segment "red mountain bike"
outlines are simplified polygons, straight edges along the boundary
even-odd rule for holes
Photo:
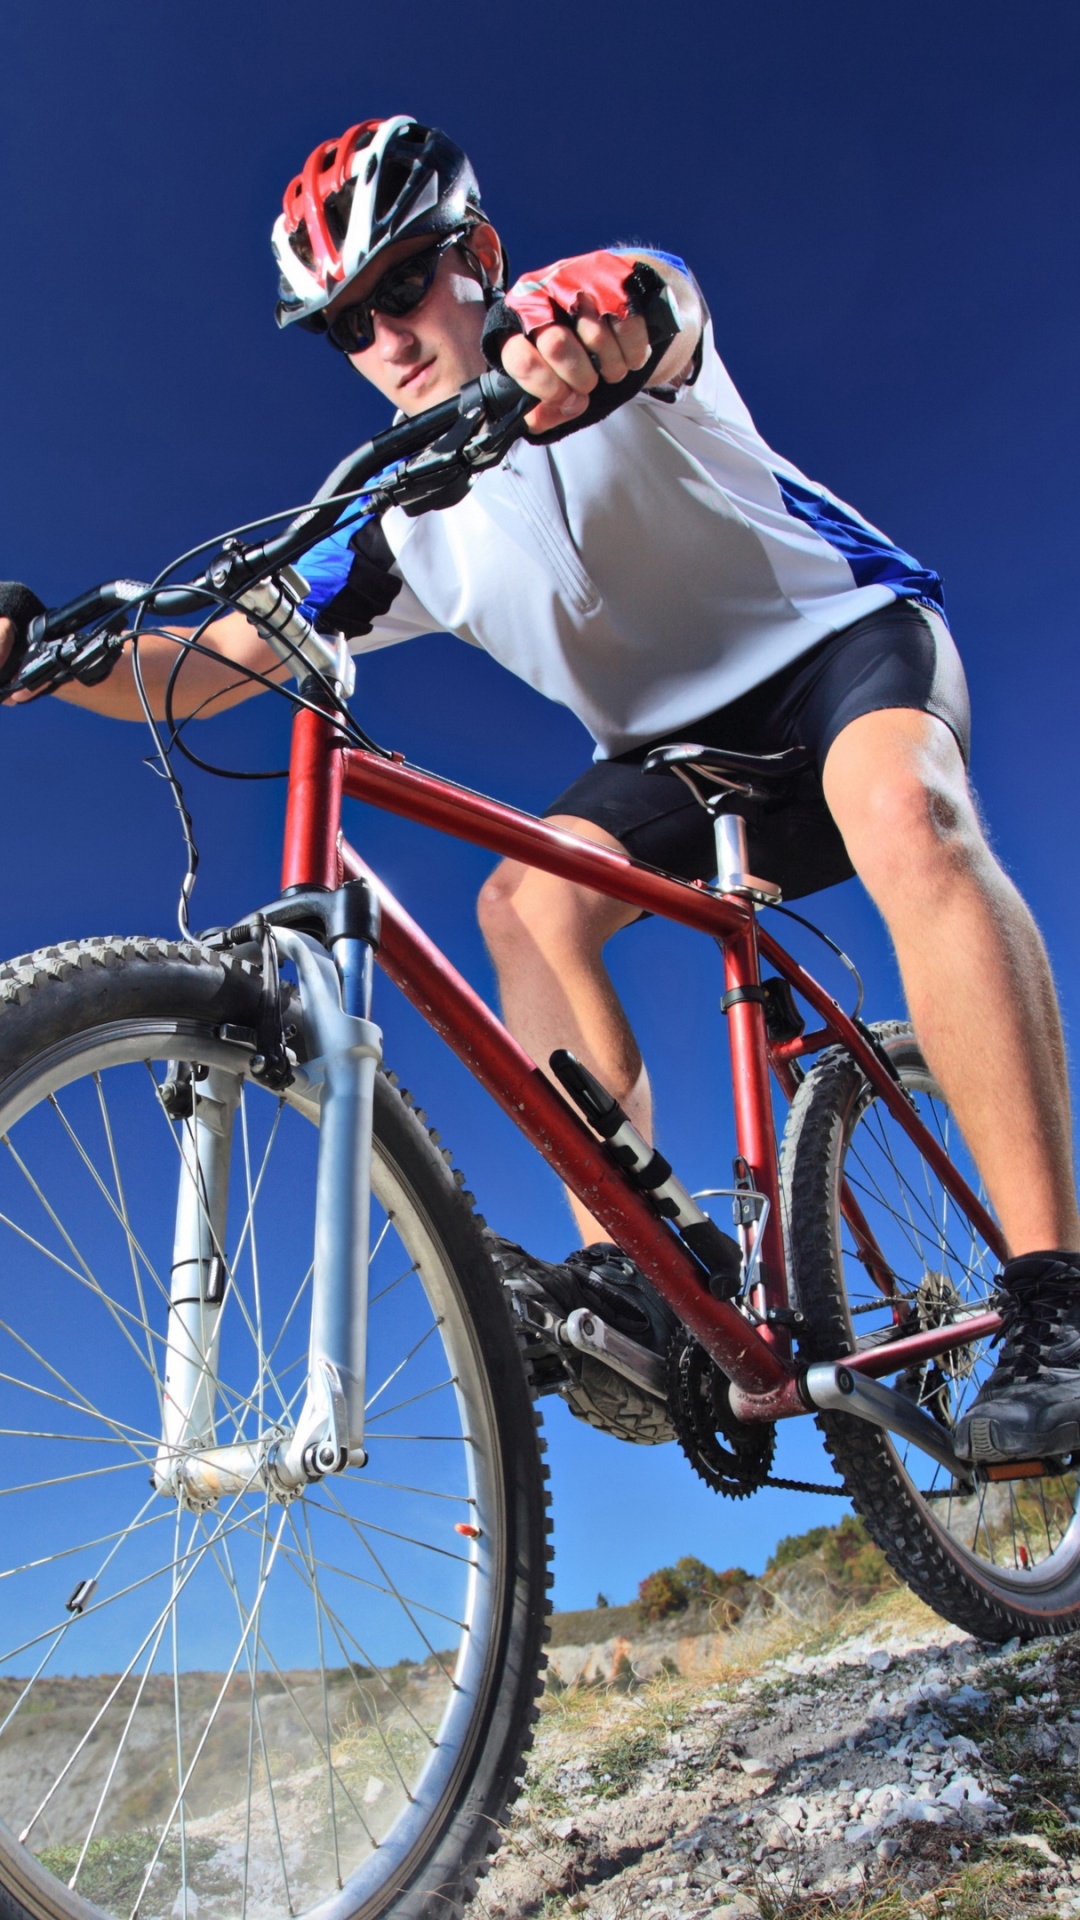
[[[382,434],[339,469],[310,511],[262,546],[226,543],[197,581],[115,582],[39,619],[19,684],[41,691],[104,668],[126,631],[240,607],[295,669],[295,710],[281,898],[201,938],[105,938],[54,946],[0,968],[0,1226],[5,1252],[0,1358],[5,1543],[0,1568],[0,1896],[8,1913],[58,1915],[418,1916],[461,1910],[519,1778],[544,1662],[546,1534],[543,1473],[525,1361],[572,1399],[609,1390],[681,1444],[717,1491],[742,1496],[768,1479],[776,1421],[816,1416],[853,1504],[901,1577],[940,1612],[985,1639],[1068,1630],[1080,1617],[1077,1475],[1067,1460],[975,1473],[953,1454],[953,1423],[985,1370],[1001,1236],[910,1027],[851,1018],[759,923],[776,889],[746,871],[746,813],[784,793],[799,756],[755,760],[689,744],[664,750],[715,817],[718,885],[679,881],[404,763],[368,740],[347,710],[352,663],[306,621],[294,561],[344,515],[428,500],[502,456],[530,401],[501,376],[486,376],[456,400]],[[700,931],[722,950],[738,1152],[728,1233],[635,1133],[611,1096],[565,1052],[543,1074],[340,835],[342,797],[364,800]],[[423,1115],[384,1070],[370,1003],[377,962],[647,1276],[679,1322],[665,1359],[581,1308],[565,1317],[522,1295],[511,1313],[491,1241]],[[773,1087],[790,1103],[778,1148]]]

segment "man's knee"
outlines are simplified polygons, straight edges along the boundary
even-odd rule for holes
[[[905,713],[895,717],[901,722],[924,720],[928,725],[922,735],[914,728],[880,726],[860,738],[840,736],[826,764],[826,795],[855,869],[873,894],[938,888],[990,858],[959,752],[940,722]],[[888,715],[866,717],[886,722]]]
[[[554,876],[507,861],[500,864],[483,884],[478,897],[478,919],[483,936],[496,965],[504,956],[510,958],[525,947],[573,942],[577,930],[586,931],[576,897],[581,890]]]

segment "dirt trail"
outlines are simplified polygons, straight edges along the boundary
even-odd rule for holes
[[[473,1910],[497,1920],[558,1920],[584,1912],[598,1920],[823,1920],[842,1911],[871,1920],[1013,1920],[1080,1917],[1080,1639],[987,1649],[947,1625],[905,1594],[893,1593],[827,1627],[801,1631],[760,1617],[703,1650],[690,1676],[661,1671],[655,1647],[617,1635],[578,1666],[591,1673],[613,1651],[621,1685],[555,1685],[549,1690],[523,1795]],[[656,1677],[637,1683],[631,1674],[636,1646]]]

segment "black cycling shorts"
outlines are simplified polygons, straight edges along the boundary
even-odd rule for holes
[[[713,828],[709,817],[673,772],[643,773],[641,763],[653,747],[681,740],[762,755],[801,745],[812,752],[815,764],[801,775],[791,800],[773,808],[746,806],[751,871],[781,886],[785,898],[796,898],[851,877],[853,869],[825,801],[820,776],[831,744],[850,722],[868,712],[897,708],[922,710],[941,718],[955,735],[966,765],[969,753],[970,711],[964,671],[948,628],[939,615],[911,600],[899,600],[825,639],[799,659],[725,707],[616,758],[595,762],[545,810],[546,816],[567,815],[587,820],[611,833],[635,859],[687,879],[711,879],[716,871]]]

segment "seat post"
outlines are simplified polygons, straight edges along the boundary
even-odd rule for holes
[[[719,892],[732,892],[740,889],[747,885],[748,853],[746,822],[741,814],[716,810],[715,805],[710,805],[708,810],[712,813],[717,855],[717,883]]]

